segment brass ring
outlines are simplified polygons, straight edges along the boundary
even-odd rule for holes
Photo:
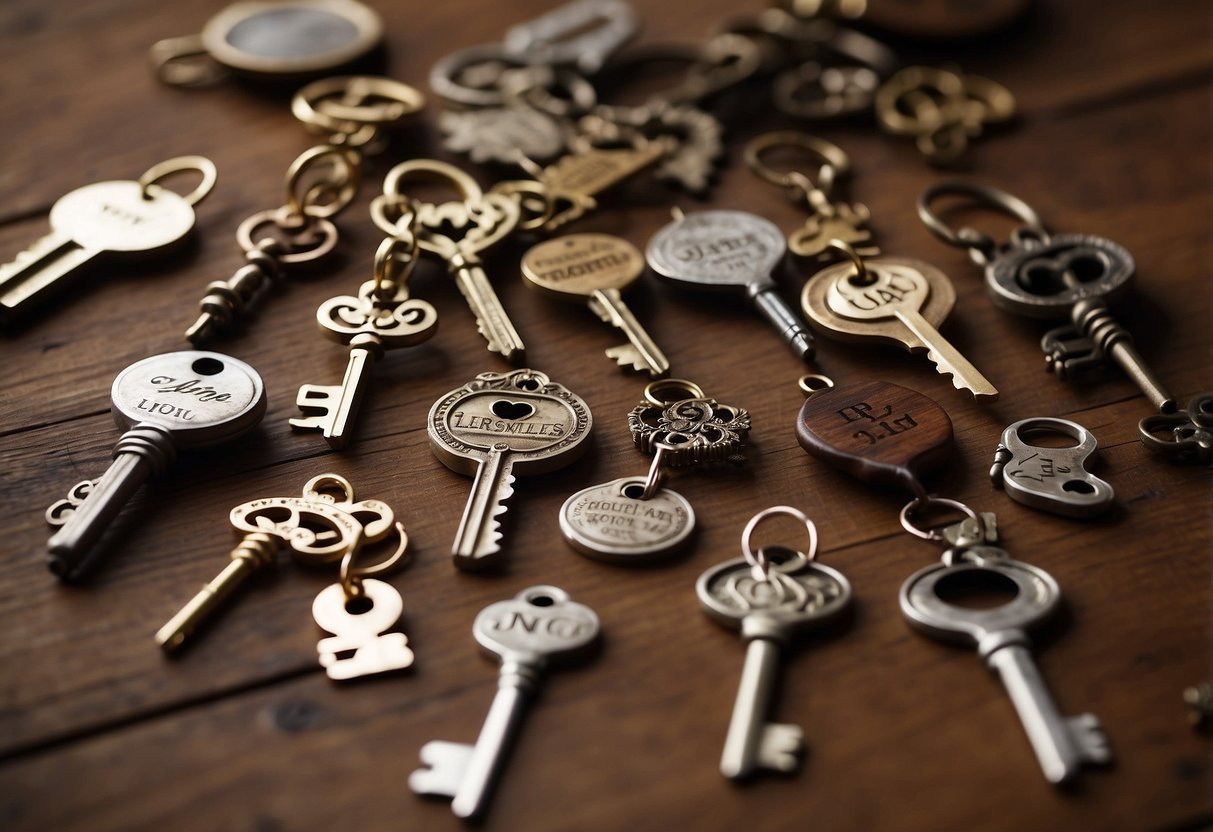
[[[393,525],[399,538],[399,542],[394,552],[384,560],[374,565],[353,569],[353,562],[362,549],[359,545],[351,546],[343,557],[340,565],[339,580],[348,598],[356,597],[362,592],[361,583],[362,578],[382,573],[396,566],[405,556],[408,545],[408,537],[402,523],[398,521]]]
[[[325,78],[304,86],[292,98],[291,109],[296,118],[304,123],[337,133],[351,133],[350,127],[376,126],[396,123],[422,110],[425,105],[425,97],[419,90],[391,78],[359,75]]]
[[[296,246],[295,235],[306,231],[314,237],[319,233],[319,242],[309,248],[277,254],[273,258],[284,265],[298,264],[321,258],[331,252],[335,247],[338,237],[337,229],[330,220],[321,218],[300,216],[302,221],[298,229],[285,228],[280,222],[280,209],[260,211],[245,219],[238,228],[236,234],[238,243],[245,252],[251,252],[257,249],[260,239],[254,239],[255,232],[263,226],[269,224],[289,236],[292,247]]]
[[[217,180],[217,168],[210,159],[197,155],[187,155],[169,159],[154,165],[142,174],[137,180],[144,198],[148,197],[150,187],[161,180],[178,173],[189,171],[198,171],[203,178],[194,190],[181,197],[192,207],[209,195]]]
[[[285,184],[287,199],[286,206],[290,212],[323,219],[337,214],[351,203],[357,192],[360,179],[360,154],[351,149],[328,145],[318,145],[308,149],[293,160],[286,173]],[[308,188],[301,197],[296,195],[306,174],[314,168],[321,169],[325,167],[333,168],[337,173],[336,177],[326,177],[320,182]],[[332,196],[328,203],[311,202],[319,195],[320,199],[325,195]]]
[[[171,86],[195,87],[215,84],[229,77],[229,71],[211,56],[204,44],[200,34],[163,39],[153,44],[149,50],[149,59],[156,77],[162,82]]]
[[[464,200],[474,201],[482,197],[483,192],[474,177],[455,165],[437,160],[421,158],[408,160],[392,167],[384,178],[383,193],[391,197],[404,195],[400,185],[405,179],[411,177],[448,183],[456,189]]]
[[[903,507],[899,515],[902,527],[908,532],[920,538],[935,541],[944,539],[942,532],[935,529],[923,529],[914,525],[911,518],[912,513],[919,510],[940,507],[950,509],[962,513],[965,517],[974,521],[978,529],[978,539],[984,539],[986,535],[985,523],[978,513],[959,501],[930,495],[926,495],[921,497],[917,497]]]
[[[745,146],[743,159],[750,169],[763,180],[784,188],[804,188],[796,176],[807,178],[803,173],[795,171],[780,173],[767,166],[762,157],[763,152],[779,147],[792,147],[804,150],[814,157],[824,162],[823,169],[827,167],[832,169],[828,178],[823,174],[823,183],[814,187],[828,195],[838,177],[849,172],[851,163],[846,153],[836,145],[812,135],[798,131],[777,131],[763,134],[753,139]]]
[[[876,281],[868,272],[863,259],[850,244],[843,240],[834,237],[827,244],[827,248],[842,252],[851,262],[855,271],[854,278],[858,278],[859,285],[869,285]]]
[[[929,187],[921,193],[916,202],[918,216],[932,233],[944,242],[957,247],[981,250],[987,256],[992,253],[993,241],[986,235],[970,227],[954,230],[935,213],[931,204],[941,197],[948,196],[966,197],[982,207],[995,209],[1014,217],[1047,238],[1048,234],[1040,217],[1030,205],[1009,193],[994,187],[958,180],[945,180]]]
[[[660,488],[666,477],[666,470],[664,466],[665,456],[677,450],[672,446],[663,442],[655,443],[655,454],[640,499],[647,500],[654,496]]]
[[[799,377],[797,383],[798,387],[808,398],[832,389],[835,385],[834,381],[830,378],[821,374],[806,374]]]
[[[654,406],[664,408],[675,402],[690,399],[705,399],[705,393],[700,386],[689,380],[674,378],[668,378],[654,381],[647,384],[644,390],[644,400]]]

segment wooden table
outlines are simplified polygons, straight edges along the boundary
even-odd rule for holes
[[[138,500],[137,513],[91,580],[66,586],[46,573],[44,509],[74,483],[102,472],[118,435],[108,409],[108,387],[118,370],[147,355],[179,349],[204,286],[242,264],[232,232],[247,214],[279,205],[285,165],[311,142],[279,97],[235,83],[202,91],[165,88],[147,71],[146,48],[157,39],[196,30],[214,10],[201,1],[80,3],[8,0],[0,9],[4,71],[0,251],[6,259],[45,231],[48,206],[69,189],[101,179],[131,178],[168,156],[203,153],[221,170],[216,193],[199,207],[197,243],[165,262],[97,271],[77,293],[4,338],[2,374],[5,542],[0,549],[0,826],[15,829],[459,829],[445,803],[416,798],[405,783],[428,739],[473,740],[495,689],[495,667],[479,655],[469,632],[476,611],[533,583],[557,584],[600,614],[606,641],[589,667],[551,675],[515,746],[484,826],[509,830],[834,829],[1182,829],[1213,819],[1209,738],[1189,728],[1181,691],[1210,676],[1210,470],[1156,459],[1136,438],[1148,401],[1116,371],[1065,384],[1044,373],[1037,343],[1044,327],[994,309],[965,254],[934,241],[914,215],[913,197],[938,177],[909,144],[862,123],[819,128],[853,157],[850,196],[869,205],[884,250],[932,261],[954,277],[959,303],[944,331],[1003,391],[997,404],[977,407],[917,355],[819,340],[819,369],[842,381],[887,378],[932,395],[951,412],[959,449],[932,489],[998,515],[1008,551],[1049,570],[1064,588],[1068,614],[1044,635],[1037,660],[1063,709],[1100,715],[1117,762],[1062,791],[1045,783],[1001,688],[969,649],[951,649],[910,632],[896,606],[900,582],[941,553],[900,531],[901,494],[871,490],[803,454],[792,433],[804,367],[739,300],[692,296],[647,276],[629,300],[682,375],[754,416],[748,463],[741,469],[679,475],[675,484],[700,513],[699,539],[690,555],[654,569],[613,568],[574,554],[559,537],[556,512],[567,495],[589,484],[646,470],[649,460],[632,449],[624,418],[644,386],[600,354],[617,338],[588,313],[535,295],[516,276],[521,242],[490,260],[497,288],[529,346],[529,361],[586,398],[596,418],[592,451],[565,471],[520,482],[508,516],[509,567],[494,575],[455,572],[447,554],[471,481],[442,467],[428,449],[424,414],[439,395],[503,363],[486,352],[460,296],[431,261],[419,267],[412,288],[439,308],[441,332],[424,346],[393,353],[380,365],[352,447],[341,453],[288,428],[299,384],[336,382],[347,355],[314,331],[316,305],[367,280],[378,237],[366,210],[386,169],[405,158],[438,154],[434,100],[424,122],[371,162],[359,199],[340,219],[342,252],[314,274],[278,289],[246,332],[217,345],[258,368],[268,382],[269,412],[259,432],[219,452],[186,456]],[[972,46],[898,44],[913,59],[957,63],[1009,85],[1023,110],[1020,124],[976,143],[961,171],[1026,197],[1055,229],[1100,234],[1124,244],[1138,260],[1137,290],[1118,310],[1147,360],[1181,400],[1210,387],[1210,20],[1205,2],[1156,3],[1040,2],[1022,24]],[[407,674],[339,687],[317,666],[310,600],[333,576],[287,567],[242,594],[179,660],[165,660],[150,636],[227,558],[229,508],[257,496],[290,495],[322,471],[335,471],[396,508],[412,536],[413,564],[390,579],[403,595],[416,664]],[[738,554],[740,528],[757,510],[784,502],[805,509],[819,524],[823,558],[854,583],[858,611],[849,627],[798,650],[786,663],[776,718],[804,726],[810,752],[798,775],[733,786],[716,769],[742,661],[743,643],[701,614],[692,586],[704,568]],[[1033,414],[1076,418],[1100,439],[1098,473],[1116,486],[1117,507],[1101,520],[1079,522],[1028,509],[992,489],[986,472],[1003,426]],[[504,5],[378,3],[388,24],[388,74],[423,88],[429,66],[456,47],[497,40],[508,25],[544,10],[541,0]],[[805,215],[739,165],[740,145],[757,130],[792,125],[775,117],[732,130],[728,164],[705,205],[756,211],[790,231]],[[656,186],[637,185],[574,228],[619,234],[642,246],[676,206],[704,206]],[[736,4],[639,2],[647,42],[702,39]]]

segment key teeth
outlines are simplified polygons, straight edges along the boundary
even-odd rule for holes
[[[937,351],[928,347],[927,352],[927,357],[937,369],[939,373],[950,377],[955,389],[970,392],[975,400],[989,402],[997,401],[1000,395],[998,390],[983,376],[979,376],[988,389],[977,389],[963,378],[950,363],[944,361]]]
[[[1091,713],[1085,713],[1069,719],[1069,723],[1074,734],[1075,740],[1081,751],[1084,760],[1098,764],[1106,764],[1112,761],[1112,754],[1110,744],[1097,716]]]
[[[605,354],[610,358],[614,359],[619,366],[628,369],[632,369],[639,372],[652,372],[652,368],[648,366],[643,357],[631,344],[625,344],[605,350]]]
[[[446,741],[429,741],[419,751],[419,760],[423,767],[415,770],[409,775],[408,786],[415,793],[423,795],[432,795],[453,798],[463,778],[463,771],[472,753],[472,747],[465,744]]]
[[[790,724],[768,724],[764,726],[759,748],[759,760],[764,768],[785,773],[795,772],[799,767],[804,750],[804,737],[802,729],[798,726]]]

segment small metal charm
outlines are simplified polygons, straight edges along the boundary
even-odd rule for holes
[[[1213,391],[1199,394],[1191,399],[1185,412],[1153,415],[1140,420],[1138,428],[1140,438],[1144,445],[1153,452],[1167,456],[1175,462],[1209,464],[1213,463]],[[1165,439],[1158,434],[1171,435]]]
[[[645,392],[646,401],[635,406],[628,416],[628,424],[636,447],[648,454],[655,453],[659,445],[667,445],[666,466],[678,467],[701,462],[722,462],[735,458],[751,427],[749,414],[746,410],[705,397],[698,385],[682,379],[670,379],[649,384]]]
[[[1002,487],[1012,499],[1025,505],[1067,516],[1082,518],[1095,516],[1107,510],[1112,505],[1115,495],[1111,485],[1086,471],[1083,463],[1096,449],[1097,443],[1093,434],[1080,424],[1069,420],[1050,417],[1035,417],[1018,421],[1004,429],[990,474],[996,488]],[[1060,433],[1076,440],[1079,444],[1066,448],[1036,446],[1025,441],[1022,436],[1033,432]]]
[[[320,640],[317,646],[320,662],[332,680],[342,680],[407,668],[413,664],[414,655],[404,634],[384,632],[396,624],[403,610],[401,595],[389,584],[371,578],[357,581],[358,593],[351,599],[343,583],[330,585],[318,595],[313,603],[313,616],[319,626],[335,635]]]

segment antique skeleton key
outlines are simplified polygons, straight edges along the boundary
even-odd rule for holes
[[[924,350],[941,374],[951,375],[955,388],[969,391],[977,401],[995,401],[998,397],[998,390],[935,329],[947,316],[955,303],[955,292],[945,273],[925,262],[899,257],[861,258],[855,253],[851,260],[827,268],[810,278],[802,293],[802,306],[806,314],[827,333],[844,340],[873,340],[899,345],[912,352]]]
[[[1041,568],[1011,559],[1004,550],[988,545],[972,545],[947,551],[942,562],[916,572],[901,585],[900,606],[909,625],[932,638],[975,645],[984,664],[997,675],[1009,695],[1047,780],[1057,785],[1075,777],[1084,764],[1105,764],[1113,759],[1108,742],[1095,715],[1089,713],[1064,718],[1054,702],[1030,653],[1028,631],[1048,619],[1061,603],[1061,591],[1055,580]],[[1001,606],[977,610],[949,603],[950,592],[975,585],[1014,591],[1014,598]]]
[[[513,493],[514,473],[538,474],[556,470],[573,462],[583,451],[593,420],[585,402],[562,385],[551,382],[544,373],[522,368],[507,374],[487,373],[440,398],[429,411],[428,426],[431,449],[442,463],[457,472],[476,476],[452,549],[455,565],[464,569],[481,569],[498,563],[501,554],[499,516],[507,510],[506,502]]]
[[[484,193],[469,174],[450,164],[430,159],[414,159],[394,166],[385,177],[383,195],[377,198],[371,209],[376,222],[391,237],[398,233],[397,220],[386,216],[390,210],[397,210],[406,200],[416,216],[416,233],[420,249],[443,259],[476,319],[478,329],[485,338],[490,352],[499,353],[512,363],[524,361],[525,346],[503,307],[481,264],[480,255],[512,232],[520,220],[520,208],[517,199],[496,193]],[[402,187],[409,179],[427,179],[442,182],[455,188],[463,198],[438,204],[409,200]]]
[[[731,779],[745,778],[759,769],[787,773],[796,771],[804,745],[802,729],[796,725],[767,722],[774,695],[780,654],[795,633],[827,624],[850,606],[852,592],[848,580],[837,570],[815,563],[817,538],[815,527],[803,513],[791,507],[781,506],[763,510],[747,524],[742,540],[743,558],[728,561],[704,572],[696,582],[696,591],[705,614],[727,628],[740,630],[747,646],[745,663],[720,765],[722,775]],[[797,551],[781,563],[773,563],[768,549],[753,550],[749,540],[760,520],[779,514],[793,516],[808,527],[810,544],[807,553]]]
[[[1048,369],[1064,379],[1111,359],[1127,374],[1160,413],[1176,411],[1176,402],[1134,349],[1132,335],[1113,318],[1106,304],[1127,290],[1136,266],[1128,250],[1112,241],[1089,234],[1049,234],[1038,214],[1026,203],[1008,193],[992,187],[959,181],[945,181],[929,187],[917,199],[919,217],[935,235],[948,244],[968,249],[971,260],[984,269],[987,292],[995,306],[1023,316],[1040,319],[1069,319],[1071,324],[1046,332],[1041,342]],[[1023,223],[1001,247],[987,235],[971,227],[954,230],[941,220],[932,204],[942,197],[961,197],[1012,216]]]
[[[416,793],[451,798],[452,813],[466,819],[484,813],[496,779],[506,760],[506,753],[520,724],[527,701],[538,686],[544,670],[584,655],[596,645],[600,630],[599,620],[590,608],[572,601],[567,593],[554,586],[533,586],[518,593],[514,598],[490,605],[477,615],[472,630],[478,645],[500,659],[498,689],[487,717],[474,746],[446,741],[430,741],[421,748],[420,760],[424,767],[416,770],[409,776],[409,788]]]
[[[813,357],[812,335],[779,294],[771,272],[784,260],[786,241],[778,226],[756,215],[734,210],[712,210],[683,215],[677,211],[675,221],[658,231],[646,248],[646,259],[654,272],[673,283],[696,286],[711,290],[743,292],[775,328],[797,356],[806,361]]]
[[[61,578],[69,577],[136,490],[150,475],[162,473],[175,459],[177,449],[203,447],[235,439],[256,427],[266,410],[266,396],[262,379],[252,367],[228,356],[212,352],[182,351],[149,357],[127,367],[114,380],[111,392],[112,412],[120,428],[126,429],[114,449],[114,462],[101,478],[82,490],[83,482],[71,490],[76,497],[84,490],[84,500],[77,502],[71,496],[52,505],[46,512],[48,522],[57,529],[48,542],[50,570]]]
[[[12,261],[0,267],[0,323],[4,323],[56,293],[69,289],[69,278],[81,274],[90,264],[107,260],[119,261],[162,253],[182,241],[196,224],[193,206],[206,197],[213,188],[217,174],[213,163],[202,156],[184,156],[160,162],[135,181],[107,181],[84,186],[58,199],[49,214],[52,232],[36,241]],[[193,192],[182,196],[156,183],[163,179],[184,171],[198,171],[203,179]]]
[[[357,297],[340,296],[329,299],[317,311],[317,321],[326,337],[349,346],[350,354],[345,377],[340,385],[302,385],[296,403],[306,416],[289,420],[292,427],[302,430],[319,430],[332,448],[339,449],[346,445],[359,406],[369,382],[371,366],[389,349],[415,345],[429,339],[435,333],[438,321],[435,309],[424,300],[409,298],[406,278],[392,274],[398,238],[386,238],[376,255],[376,278],[362,284]]]
[[[522,261],[522,274],[528,284],[551,295],[585,301],[593,312],[626,335],[629,343],[606,350],[606,355],[623,367],[647,373],[656,379],[669,373],[669,361],[624,303],[621,292],[639,277],[645,266],[643,255],[627,241],[610,235],[582,233],[564,236],[538,244],[525,254]]]

